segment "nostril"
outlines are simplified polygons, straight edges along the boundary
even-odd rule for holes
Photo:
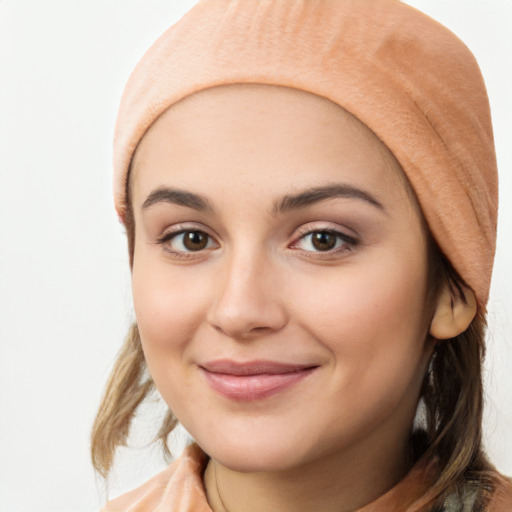
[[[248,327],[244,329],[244,328],[240,326],[226,325],[213,325],[216,331],[221,333],[227,336],[232,338],[236,338],[241,340],[245,340],[257,337],[272,332],[272,328],[264,326]]]

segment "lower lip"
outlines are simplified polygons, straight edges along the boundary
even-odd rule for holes
[[[265,399],[289,388],[302,381],[314,372],[317,368],[309,368],[300,371],[278,374],[263,374],[243,376],[210,372],[203,369],[202,370],[210,386],[221,395],[232,400],[243,401],[252,401]]]

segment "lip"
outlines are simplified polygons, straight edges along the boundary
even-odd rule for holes
[[[201,364],[200,368],[211,388],[224,397],[238,401],[252,401],[265,399],[289,388],[305,379],[317,369],[319,365],[309,364],[292,364],[263,360],[244,362],[236,362],[228,360],[218,360]]]

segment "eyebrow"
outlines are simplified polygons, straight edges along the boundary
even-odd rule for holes
[[[287,211],[299,209],[308,206],[312,204],[339,197],[344,198],[353,198],[362,200],[379,209],[385,211],[384,207],[372,194],[354,186],[343,184],[336,184],[326,186],[311,188],[294,195],[286,195],[275,204],[272,211],[273,215],[286,213]],[[206,211],[211,212],[215,210],[207,198],[201,195],[169,187],[160,187],[151,192],[142,205],[142,209],[146,209],[155,204],[160,203],[169,203],[187,207],[200,211]]]
[[[187,207],[200,211],[213,211],[213,208],[208,199],[200,195],[178,189],[166,187],[159,187],[148,195],[142,206],[142,209],[146,209],[158,203],[169,203]]]
[[[274,207],[272,211],[272,215],[285,213],[285,212],[305,207],[315,203],[338,197],[345,198],[355,198],[366,202],[380,210],[385,211],[384,206],[370,193],[354,186],[343,184],[336,184],[326,186],[311,188],[294,195],[288,195],[282,198]]]

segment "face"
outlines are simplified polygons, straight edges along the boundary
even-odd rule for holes
[[[328,100],[300,91],[272,86],[242,85],[218,87],[197,93],[170,108],[146,133],[135,155],[130,184],[135,224],[133,287],[135,313],[149,370],[165,401],[204,450],[223,465],[240,471],[285,470],[338,454],[358,454],[382,445],[400,451],[410,431],[429,354],[426,344],[429,322],[427,295],[427,245],[421,217],[397,162],[377,137],[358,120]]]

